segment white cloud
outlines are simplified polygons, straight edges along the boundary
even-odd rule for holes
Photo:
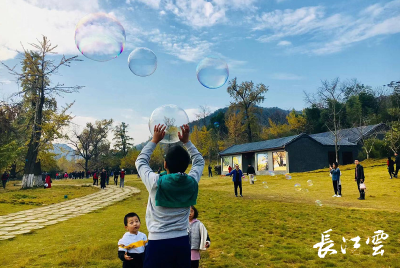
[[[74,35],[75,27],[79,20],[89,12],[94,12],[98,10],[98,6],[97,1],[93,0],[87,1],[80,1],[76,0],[70,1],[58,1],[54,0],[48,1],[29,0],[31,1],[13,0],[2,0],[0,3],[1,16],[0,14],[0,30],[1,34],[4,38],[0,38],[0,60],[5,60],[13,58],[17,55],[16,50],[21,50],[21,43],[28,48],[27,43],[35,42],[36,39],[40,39],[42,35],[49,37],[51,43],[58,46],[56,51],[60,53],[71,54],[78,54],[79,52],[75,46]]]
[[[160,5],[161,0],[137,0],[135,1],[140,2],[147,5],[148,6],[152,8],[157,9],[161,6]],[[130,4],[136,0],[126,0],[126,4]]]
[[[271,79],[280,80],[300,80],[305,79],[301,76],[295,75],[296,74],[284,73],[274,73],[269,76]]]
[[[195,62],[202,58],[211,51],[212,44],[208,41],[202,40],[197,37],[193,36],[180,35],[161,33],[158,29],[153,31],[149,35],[149,41],[156,43],[162,47],[166,53],[175,56],[180,59],[184,61],[191,62]]]
[[[225,9],[224,7],[213,2],[208,2],[205,0],[175,0],[177,1],[168,0],[165,7],[166,10],[172,13],[182,20],[185,23],[189,25],[197,28],[210,26],[226,21],[225,14]]]
[[[166,15],[166,12],[163,10],[162,9],[159,13],[161,16]]]
[[[288,46],[292,44],[290,41],[286,41],[285,40],[281,41],[276,45],[281,46]]]
[[[321,6],[308,7],[304,7],[294,10],[289,9],[285,10],[277,10],[256,16],[253,22],[253,31],[262,31],[263,33],[257,40],[261,42],[266,42],[279,41],[278,46],[285,46],[286,42],[283,38],[291,36],[304,36],[307,43],[301,46],[288,49],[288,51],[320,55],[338,52],[356,43],[373,37],[399,33],[400,31],[400,0],[395,0],[384,4],[374,4],[362,10],[355,16],[344,15],[339,13],[327,16],[325,12],[325,8]]]

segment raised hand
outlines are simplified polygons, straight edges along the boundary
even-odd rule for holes
[[[156,143],[156,144],[160,142],[164,137],[165,136],[165,132],[166,126],[159,124],[154,126],[154,134],[152,140],[152,142]]]
[[[181,128],[181,132],[178,132],[178,134],[179,140],[185,144],[189,141],[189,135],[190,129],[188,125],[186,124],[180,127]]]

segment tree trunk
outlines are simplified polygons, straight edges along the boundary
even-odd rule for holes
[[[31,188],[34,186],[39,186],[43,185],[42,179],[33,178],[33,176],[37,176],[41,174],[34,174],[35,168],[35,164],[37,160],[38,153],[42,131],[42,115],[43,107],[45,99],[43,87],[40,91],[39,105],[36,106],[34,121],[31,137],[28,147],[28,151],[26,157],[26,161],[24,170],[24,174],[22,184],[22,188]]]
[[[248,113],[248,108],[247,110],[246,108],[245,113],[247,124],[248,140],[249,143],[252,142],[252,132],[250,124],[250,119]]]

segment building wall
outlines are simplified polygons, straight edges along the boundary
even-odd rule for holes
[[[325,168],[329,166],[329,161],[328,156],[329,152],[335,152],[335,146],[324,146],[315,141],[307,137],[303,137],[286,146],[286,150],[290,156],[290,161],[288,157],[288,162],[290,163],[289,172],[302,172]],[[358,146],[339,146],[339,165],[343,165],[343,152],[351,152],[353,156],[353,162],[355,158],[357,158],[360,147]]]
[[[289,164],[289,173],[296,172],[302,172],[314,170],[326,167],[328,162],[328,150],[323,146],[317,142],[308,137],[301,137],[285,147],[286,151],[287,151],[289,156],[288,160]]]

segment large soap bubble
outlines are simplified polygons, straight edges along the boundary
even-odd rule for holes
[[[157,67],[157,58],[153,51],[147,48],[141,47],[137,48],[131,52],[128,58],[128,62],[130,70],[136,75],[143,77],[148,76],[154,73]]]
[[[180,126],[184,125],[189,123],[189,119],[185,111],[179,107],[175,105],[169,104],[170,105],[165,105],[155,109],[151,115],[149,122],[149,128],[152,135],[154,135],[154,126],[159,124],[163,124],[167,127],[165,136],[163,140],[160,141],[163,143],[175,143],[179,141],[178,132],[181,132]]]
[[[107,61],[117,57],[123,52],[126,38],[123,26],[114,18],[104,13],[93,13],[95,14],[90,14],[81,19],[77,25],[75,31],[75,43],[80,52],[87,58],[98,61]]]
[[[217,57],[209,56],[200,61],[196,69],[196,72],[198,80],[202,85],[208,88],[214,89],[223,86],[226,82],[229,76],[229,71],[228,66],[225,61]]]

